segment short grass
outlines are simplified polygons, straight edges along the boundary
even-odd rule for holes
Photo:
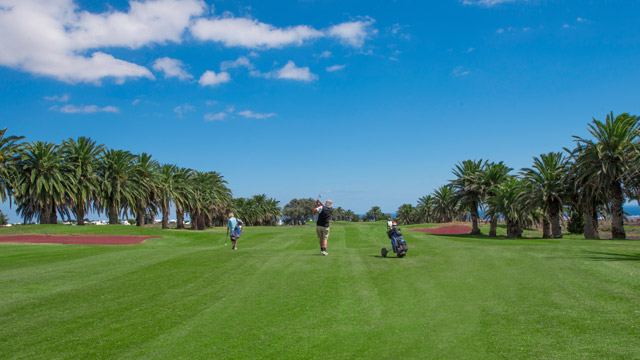
[[[335,359],[499,359],[640,359],[640,241],[589,241],[569,237],[557,240],[526,239],[512,240],[462,236],[441,236],[405,231],[410,250],[404,259],[379,257],[381,247],[389,246],[384,224],[373,224],[335,224],[331,230],[327,257],[320,256],[314,227],[246,228],[237,252],[224,245],[224,228],[204,232],[148,229],[125,226],[27,226],[0,230],[0,235],[19,233],[87,233],[163,235],[134,246],[103,246],[0,244],[0,359],[303,359],[312,358]]]

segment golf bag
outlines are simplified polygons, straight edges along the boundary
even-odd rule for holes
[[[408,249],[407,244],[403,238],[401,230],[397,226],[397,222],[388,221],[388,225],[387,234],[391,242],[392,247],[391,250],[398,255],[396,256],[400,258],[405,256]],[[389,252],[386,248],[382,248],[381,253],[382,257],[386,257],[388,252]]]
[[[239,239],[242,233],[242,225],[237,225],[233,232],[232,232],[230,236],[231,240],[235,240]]]

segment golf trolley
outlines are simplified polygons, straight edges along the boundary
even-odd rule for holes
[[[408,249],[407,243],[405,241],[402,236],[402,233],[398,227],[397,229],[397,222],[388,221],[387,226],[387,234],[391,241],[392,248],[391,250],[396,253],[398,258],[401,258],[405,256]],[[381,253],[382,257],[386,257],[388,252],[389,252],[386,248],[382,248]]]

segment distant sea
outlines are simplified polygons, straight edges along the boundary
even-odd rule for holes
[[[625,206],[624,207],[624,211],[628,213],[628,215],[633,216],[640,216],[640,206],[636,205],[627,205]]]

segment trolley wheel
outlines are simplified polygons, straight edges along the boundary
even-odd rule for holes
[[[398,256],[396,257],[401,258],[405,256],[405,253],[403,252],[401,252],[396,255]]]
[[[382,248],[381,253],[382,257],[386,257],[387,255],[387,250],[386,248]]]

